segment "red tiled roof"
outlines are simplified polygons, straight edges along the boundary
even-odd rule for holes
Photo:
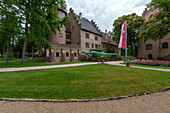
[[[113,40],[111,38],[107,33],[103,33],[102,31],[102,43],[112,44],[113,45],[118,46],[118,43],[117,43]]]

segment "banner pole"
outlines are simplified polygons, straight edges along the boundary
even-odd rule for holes
[[[126,66],[127,64],[127,20],[126,22],[126,47],[125,54]]]

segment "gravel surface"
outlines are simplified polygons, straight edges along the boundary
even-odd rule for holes
[[[0,113],[170,113],[170,91],[166,91],[166,92],[157,93],[149,95],[146,95],[138,97],[134,97],[125,99],[109,101],[93,102],[89,102],[61,103],[55,103],[35,102],[16,102],[0,101]]]

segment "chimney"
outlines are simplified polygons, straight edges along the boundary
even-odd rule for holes
[[[107,33],[107,30],[105,30],[105,33]]]
[[[105,30],[105,37],[108,38],[107,35],[107,30]]]
[[[81,12],[79,13],[80,19],[82,19],[82,13]]]

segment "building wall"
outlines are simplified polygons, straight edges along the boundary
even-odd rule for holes
[[[153,59],[157,58],[158,56],[159,58],[159,40],[156,41],[149,39],[145,42],[144,43],[144,39],[141,40],[143,41],[139,41],[138,50],[138,58],[143,58],[143,57],[147,59],[148,59],[148,55],[151,54]],[[160,53],[160,57],[163,57],[170,56],[170,33],[163,39],[161,39],[161,43],[160,48],[161,48]],[[151,11],[145,10],[143,14],[143,18],[144,17],[146,21],[148,20],[151,14],[154,14],[158,12],[159,10],[157,9],[153,11]],[[165,43],[163,42],[168,42],[168,47],[167,49],[163,49],[162,47],[162,43]],[[146,50],[146,45],[148,44],[152,44],[152,50]],[[139,31],[140,33],[142,29],[140,27]]]
[[[56,31],[56,35],[53,31],[50,35],[49,38],[49,42],[52,43],[62,44],[66,44],[66,31],[65,33],[66,29],[64,25],[61,29],[60,27],[60,33],[57,29]],[[66,16],[65,13],[61,12],[63,11],[58,11],[58,17],[60,18],[64,18]]]
[[[140,41],[139,40],[138,53],[138,58],[144,58],[142,57],[148,58],[148,55],[151,54],[153,59],[157,58],[158,57],[159,57],[159,40],[155,41],[154,41],[150,39],[148,39],[145,43],[144,40]],[[161,47],[160,54],[161,56],[160,57],[165,57],[170,55],[170,32],[165,38],[161,40],[161,44],[160,49]],[[162,47],[162,43],[166,43],[164,42],[168,42],[168,47],[167,49],[163,49]],[[146,45],[148,44],[152,44],[152,50],[146,50]]]
[[[50,51],[46,53],[48,54],[49,52],[50,56],[49,58],[48,61],[53,62],[70,62],[79,61],[80,59],[80,47],[77,45],[73,45],[57,44],[52,44],[52,45],[54,49],[50,50],[48,50]],[[68,56],[65,55],[68,53]],[[59,56],[56,55],[58,54]],[[75,55],[76,53],[76,57]]]
[[[69,19],[73,21],[71,22],[69,22],[68,25],[68,31],[72,32],[71,33],[71,42],[72,44],[76,44],[80,45],[80,39],[81,35],[80,30],[81,30],[81,26],[78,22],[78,19],[76,17],[76,15],[75,15],[73,10],[71,8],[70,11],[68,15],[69,15]]]
[[[101,40],[101,36],[97,35],[96,35],[92,33],[86,32],[88,31],[81,30],[81,48],[82,52],[87,52],[92,49],[101,49],[102,47]],[[89,34],[89,38],[86,38],[86,33]],[[89,48],[86,47],[86,43],[89,43]],[[98,48],[95,48],[96,43],[98,46]],[[95,40],[95,37],[98,37],[98,40]],[[92,43],[93,45],[94,48],[92,48]]]

